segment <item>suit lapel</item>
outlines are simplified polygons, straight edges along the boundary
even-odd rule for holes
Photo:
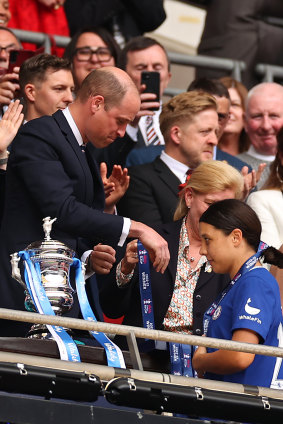
[[[65,117],[61,111],[57,111],[53,116],[65,138],[71,147],[80,165],[82,172],[84,176],[84,183],[81,187],[81,191],[85,193],[81,195],[85,198],[85,203],[90,206],[94,204],[94,201],[98,200],[96,208],[104,209],[104,190],[99,171],[97,164],[93,164],[94,159],[92,153],[87,154],[82,153],[81,149]],[[89,160],[90,156],[93,159]],[[101,190],[103,193],[102,195]]]
[[[178,196],[178,187],[181,182],[176,176],[160,158],[156,158],[153,164],[155,170],[159,177],[167,186],[177,198]]]

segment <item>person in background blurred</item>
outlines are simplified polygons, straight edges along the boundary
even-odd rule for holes
[[[95,0],[66,0],[64,6],[69,25],[71,37],[80,29],[89,26],[101,26],[108,30],[114,37],[121,48],[132,38],[152,31],[159,27],[166,18],[165,8],[164,10],[163,0]]]
[[[254,210],[257,214],[261,222],[262,228],[261,240],[274,247],[279,248],[283,242],[283,216],[282,212],[283,208],[283,197],[282,193],[283,187],[283,129],[281,129],[277,135],[278,145],[278,150],[275,159],[270,167],[270,175],[262,189],[253,193],[248,197],[247,202]]]
[[[8,24],[11,18],[11,14],[9,2],[8,0],[0,0],[0,25],[6,27]]]
[[[247,151],[249,147],[249,141],[244,130],[244,121],[245,103],[248,91],[244,85],[240,82],[231,77],[225,77],[218,79],[228,90],[231,99],[229,114],[229,119],[219,140],[218,147],[222,150],[232,155],[236,155],[243,152]]]
[[[9,62],[10,56],[11,51],[16,50],[22,49],[21,43],[14,33],[8,28],[4,26],[0,26],[0,108],[2,108],[0,112],[0,116],[2,116],[3,112],[3,107],[8,106],[13,99],[17,96],[19,88],[19,82],[18,84],[19,74],[19,67],[14,67],[12,72],[7,72],[9,66]]]
[[[10,4],[10,9],[12,16],[8,26],[12,28],[46,33],[51,36],[52,53],[62,57],[64,49],[52,45],[52,35],[69,36],[69,29],[63,6],[65,0],[9,0]],[[36,46],[34,44],[24,43],[24,48],[27,49],[35,50]]]
[[[92,70],[108,66],[115,66],[118,62],[120,53],[120,49],[115,40],[107,30],[101,27],[83,29],[74,35],[70,42],[65,49],[64,58],[67,58],[71,62],[76,92],[85,78]]]
[[[245,121],[245,130],[250,140],[251,144],[247,152],[238,154],[237,157],[246,162],[255,169],[261,164],[267,164],[257,185],[258,189],[262,187],[267,180],[270,172],[270,164],[274,161],[277,150],[277,135],[283,124],[283,89],[282,85],[272,82],[263,82],[253,87],[248,93],[246,104]]]

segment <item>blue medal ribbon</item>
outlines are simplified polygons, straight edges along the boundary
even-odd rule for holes
[[[257,252],[253,255],[242,265],[240,269],[233,278],[229,284],[216,299],[205,313],[203,322],[204,332],[205,336],[207,333],[208,327],[214,313],[226,295],[234,285],[239,279],[253,268],[261,255],[262,255],[263,251],[270,247],[265,243],[261,241],[258,248]]]
[[[97,320],[90,306],[87,296],[85,288],[85,281],[82,273],[81,266],[81,262],[78,258],[73,258],[73,264],[71,264],[75,267],[76,277],[76,287],[80,308],[84,319],[88,321],[97,322]],[[88,331],[99,343],[105,350],[107,358],[107,362],[109,366],[114,367],[121,368],[125,368],[125,364],[124,360],[123,355],[119,347],[110,340],[104,333],[100,332],[92,331]]]
[[[55,315],[51,305],[41,281],[41,275],[39,263],[34,264],[31,260],[28,251],[21,251],[17,254],[24,260],[25,270],[25,280],[27,288],[37,310],[40,314]],[[58,326],[47,325],[47,327],[57,344],[60,354],[60,358],[63,360],[67,360],[76,362],[80,362],[80,357],[77,346],[69,334],[62,327]]]
[[[140,292],[142,313],[143,323],[143,327],[149,329],[155,329],[154,310],[153,305],[151,285],[150,270],[150,262],[148,253],[141,242],[139,240],[137,244],[138,255],[139,263],[138,261],[139,273],[139,286]],[[143,346],[143,350],[151,350],[153,349],[166,350],[166,342],[150,340],[146,340]]]

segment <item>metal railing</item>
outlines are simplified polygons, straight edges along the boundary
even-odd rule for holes
[[[217,391],[224,396],[228,393],[240,394],[251,399],[252,396],[255,402],[267,400],[268,406],[270,399],[281,403],[283,400],[283,391],[264,387],[252,386],[246,386],[242,384],[210,380],[206,379],[196,379],[189,377],[167,374],[163,372],[145,371],[141,368],[137,369],[131,369],[115,368],[105,365],[101,365],[85,362],[80,362],[64,361],[57,359],[53,359],[46,356],[7,352],[7,345],[4,352],[0,351],[0,362],[17,363],[38,367],[49,368],[53,370],[64,370],[98,376],[101,381],[108,382],[117,378],[121,378],[145,381],[150,385],[150,382],[196,388],[199,390],[206,389]],[[114,334],[144,338],[163,341],[173,341],[186,344],[218,348],[222,349],[247,352],[264,355],[272,356],[283,357],[283,349],[270,346],[255,345],[248,343],[243,343],[227,340],[204,337],[179,334],[157,330],[150,330],[143,328],[98,322],[92,322],[79,319],[60,317],[0,308],[0,319],[7,319],[42,324],[58,325],[63,327],[90,331],[91,330]]]
[[[214,69],[222,70],[229,74],[238,81],[241,81],[241,74],[246,68],[245,62],[231,59],[199,55],[191,55],[172,52],[168,52],[168,56],[172,64],[183,65],[192,67]],[[22,30],[16,29],[12,29],[20,41],[33,43],[39,46],[43,46],[46,53],[50,53],[51,51],[52,43],[49,35],[45,33]],[[255,72],[262,77],[262,81],[269,82],[273,82],[275,78],[282,79],[283,81],[283,67],[267,64],[260,63],[256,65]],[[59,47],[66,47],[70,40],[70,37],[54,35],[51,40]],[[185,91],[177,88],[167,87],[164,94],[168,96],[173,96]]]

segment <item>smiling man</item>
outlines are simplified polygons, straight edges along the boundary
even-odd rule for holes
[[[160,116],[160,126],[165,142],[165,149],[153,162],[129,168],[130,180],[129,188],[124,196],[118,204],[119,213],[150,225],[156,225],[172,221],[178,200],[178,186],[186,180],[188,170],[196,168],[202,162],[213,158],[213,151],[218,142],[218,120],[216,100],[211,95],[197,91],[191,91],[174,97],[164,106]]]
[[[283,125],[283,87],[276,83],[261,83],[252,88],[248,94],[245,117],[245,129],[251,142],[251,146],[247,152],[239,154],[237,157],[246,162],[256,169],[260,163],[265,163],[268,165],[265,169],[258,185],[258,188],[262,187],[269,174],[269,166],[275,157],[277,149],[277,134]]]
[[[127,125],[133,120],[140,106],[139,94],[133,82],[125,72],[117,68],[105,67],[94,71],[87,76],[78,92],[76,100],[63,111],[59,110],[53,115],[31,120],[22,127],[14,140],[7,167],[6,198],[0,237],[0,307],[24,309],[24,291],[16,281],[11,278],[10,254],[24,248],[33,241],[43,239],[42,219],[46,217],[57,218],[52,229],[51,238],[62,241],[78,253],[79,257],[99,243],[110,244],[114,247],[118,245],[122,246],[127,236],[139,238],[149,251],[156,270],[164,271],[169,261],[169,254],[166,241],[153,230],[143,224],[115,215],[104,213],[105,202],[104,187],[97,164],[94,160],[91,147],[103,147],[109,145],[117,136],[123,136]],[[23,328],[13,323],[9,325],[2,320],[0,324],[0,335],[24,335]]]
[[[21,65],[19,76],[19,82],[24,101],[25,111],[25,120],[28,121],[46,115],[51,115],[57,111],[65,109],[73,100],[74,82],[69,61],[49,54],[43,53],[27,60]]]

